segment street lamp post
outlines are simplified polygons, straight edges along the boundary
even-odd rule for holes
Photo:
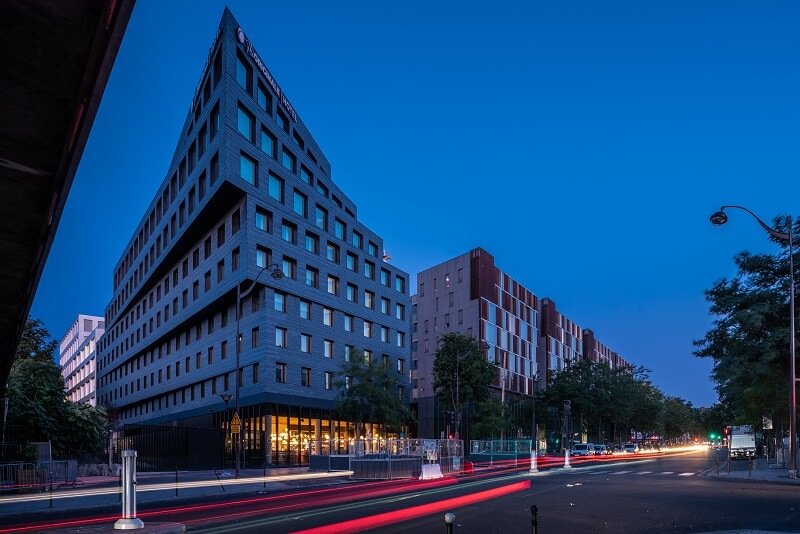
[[[535,373],[533,377],[532,408],[531,453],[531,462],[529,472],[529,474],[538,473],[537,459],[538,453],[538,431],[536,423],[535,401],[535,397],[538,387],[539,374]]]
[[[265,270],[270,269],[272,277],[277,280],[282,279],[284,275],[277,263],[265,265],[253,280],[248,288],[243,293],[241,290],[241,284],[237,284],[236,326],[237,336],[236,334],[235,383],[235,414],[239,418],[240,398],[240,357],[242,341],[242,335],[240,329],[240,320],[242,313],[241,305],[242,299],[246,297],[254,288],[259,278]],[[240,478],[240,466],[243,435],[241,431],[236,439],[235,454],[236,454],[235,467],[235,478]]]
[[[790,370],[789,427],[789,447],[790,461],[789,478],[797,478],[796,425],[796,374],[795,370],[796,362],[795,306],[795,293],[793,251],[793,218],[789,216],[788,233],[780,232],[768,226],[752,212],[746,208],[739,206],[722,206],[719,211],[711,215],[710,220],[713,225],[720,226],[726,223],[728,218],[724,211],[727,208],[737,208],[750,214],[764,230],[774,237],[788,241],[789,249],[790,289]]]

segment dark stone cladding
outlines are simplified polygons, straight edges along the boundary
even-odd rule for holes
[[[358,220],[356,207],[331,180],[330,166],[301,120],[289,119],[291,135],[278,127],[275,116],[282,103],[238,39],[239,25],[226,7],[168,172],[114,270],[114,294],[106,310],[106,332],[98,345],[98,402],[118,411],[121,423],[169,423],[219,410],[221,392],[235,393],[236,288],[246,291],[262,269],[255,264],[257,247],[271,250],[271,261],[295,260],[297,276],[276,281],[264,272],[251,295],[259,295],[260,308],[254,312],[250,296],[242,300],[241,406],[265,402],[288,403],[315,408],[332,408],[335,391],[324,388],[324,372],[337,372],[343,360],[345,345],[372,352],[377,363],[387,354],[393,369],[403,359],[403,384],[409,394],[411,301],[408,274],[382,260],[383,240]],[[303,164],[325,188],[314,188],[260,149],[262,126],[278,139],[278,159],[284,146],[297,157],[296,172]],[[203,130],[209,137],[206,148],[184,180],[176,177]],[[254,75],[249,94],[236,80],[237,50],[247,59]],[[240,104],[255,118],[255,143],[247,139],[236,129]],[[258,163],[257,184],[252,185],[240,178],[240,156],[244,153]],[[272,173],[284,180],[284,194],[281,203],[268,195],[268,175]],[[262,110],[256,101],[255,81],[260,79],[272,96],[270,111]],[[272,212],[272,229],[268,233],[255,227],[256,209]],[[308,208],[305,218],[293,210],[294,189],[306,196]],[[314,214],[317,204],[328,211],[328,230],[316,227]],[[280,238],[283,220],[297,227],[294,244]],[[326,242],[336,243],[340,250],[338,264],[325,259]],[[210,139],[211,109],[219,106],[220,130]],[[288,348],[275,347],[275,327],[287,329]],[[317,253],[305,250],[306,231],[320,237]],[[313,289],[305,283],[307,268],[319,270],[319,286]],[[330,295],[325,288],[328,274],[339,279],[339,295]],[[313,303],[311,320],[299,317],[300,299]],[[287,364],[286,383],[275,382],[276,361]],[[287,294],[285,314],[274,309],[275,292]],[[311,354],[300,352],[300,334],[312,335]],[[345,240],[336,238],[333,231],[336,217],[346,224]],[[300,367],[311,368],[311,387],[300,386]],[[357,304],[346,300],[346,284],[357,285]],[[334,310],[334,326],[323,325],[323,306]],[[358,255],[356,272],[346,268],[346,252]],[[334,341],[334,358],[323,356],[324,340]],[[375,293],[375,309],[364,306],[364,291]],[[354,316],[353,332],[344,331],[344,314]],[[374,263],[374,279],[365,277],[364,260]],[[363,337],[363,321],[373,322],[372,338]],[[353,245],[353,230],[364,236],[361,248]],[[390,300],[389,314],[381,313],[381,298]],[[239,269],[232,270],[234,250],[239,250]],[[389,328],[389,342],[381,342],[381,327]],[[381,284],[381,269],[388,271],[390,285]],[[258,328],[257,347],[251,347],[252,329]],[[403,318],[395,317],[397,303],[405,308]],[[212,182],[213,159],[217,160],[218,177]],[[205,178],[205,194],[200,198],[200,180]],[[222,344],[227,342],[227,358],[221,359]],[[306,149],[302,151],[294,137],[301,137]],[[404,337],[404,346],[397,346],[398,332]],[[224,391],[224,376],[229,374],[229,389]],[[213,363],[208,363],[208,349],[213,349]],[[238,230],[234,229],[236,213],[240,221]],[[257,382],[252,374],[258,364]],[[394,285],[402,279],[401,291]]]

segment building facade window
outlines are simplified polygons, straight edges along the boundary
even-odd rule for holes
[[[237,124],[237,128],[240,134],[246,138],[249,142],[254,142],[255,138],[255,120],[252,114],[240,103],[238,109]]]
[[[319,271],[310,267],[306,267],[306,284],[311,287],[318,288],[319,286]]]
[[[262,128],[261,139],[261,150],[274,159],[276,158],[277,148],[277,139],[266,129]]]
[[[276,347],[285,348],[287,347],[288,334],[286,328],[276,327],[275,330],[275,343]]]
[[[311,342],[312,340],[310,335],[306,334],[301,334],[300,339],[300,348],[301,352],[306,353],[311,353]]]
[[[299,191],[295,190],[294,195],[293,210],[300,216],[305,218],[307,215],[307,197]]]
[[[269,179],[269,196],[278,201],[279,202],[283,202],[283,180],[270,172]]]
[[[255,227],[266,232],[272,232],[272,214],[269,212],[260,208],[256,208],[255,223]]]
[[[276,362],[276,382],[281,383],[286,383],[286,364],[282,362]]]
[[[306,387],[311,387],[311,369],[307,367],[301,367],[301,386]]]
[[[240,156],[240,177],[247,182],[257,186],[257,168],[256,161],[242,153]]]

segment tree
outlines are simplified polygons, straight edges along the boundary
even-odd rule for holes
[[[51,441],[58,444],[66,412],[65,392],[63,379],[59,368],[53,360],[57,343],[52,338],[39,320],[28,319],[10,374],[7,388],[9,399],[8,424],[17,425],[22,429],[21,437],[27,441]]]
[[[349,361],[343,362],[335,381],[337,409],[343,418],[355,424],[356,434],[360,437],[363,424],[369,422],[381,424],[388,430],[398,431],[415,417],[401,396],[400,381],[401,376],[385,366],[367,361],[362,351],[351,350]]]
[[[449,333],[442,335],[439,339],[439,346],[435,353],[433,368],[434,387],[436,391],[436,396],[442,406],[451,406],[458,418],[469,401],[476,404],[486,401],[491,395],[489,388],[497,372],[496,364],[487,360],[477,338],[459,333]]]
[[[39,320],[29,318],[13,363],[7,387],[9,401],[8,424],[17,426],[21,429],[18,440],[23,442],[38,441],[51,441],[54,456],[77,458],[85,454],[99,453],[105,445],[106,415],[103,409],[67,401],[61,370],[54,360],[57,344]]]
[[[758,426],[764,413],[771,413],[777,418],[788,422],[789,372],[789,341],[790,337],[788,301],[790,284],[788,250],[786,241],[771,237],[783,250],[776,255],[741,252],[733,258],[737,268],[737,274],[732,280],[722,279],[705,293],[710,306],[710,312],[715,318],[712,329],[708,331],[703,339],[694,341],[697,356],[714,360],[711,378],[715,383],[720,400],[731,412],[732,419],[725,424],[746,424]],[[788,232],[788,218],[778,216],[775,220],[775,228],[780,232]],[[794,233],[800,229],[795,225]]]

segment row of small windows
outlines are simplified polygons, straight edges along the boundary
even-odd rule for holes
[[[126,255],[120,268],[114,275],[114,286],[115,290],[134,263],[134,259],[144,250],[145,244],[155,232],[163,217],[165,217],[171,205],[179,196],[178,192],[184,187],[188,176],[192,174],[196,166],[206,153],[208,145],[213,141],[220,128],[220,118],[219,103],[216,103],[211,111],[208,123],[201,127],[196,138],[189,146],[186,156],[182,159],[173,175],[158,198],[156,205],[150,212],[127,254]],[[201,180],[199,188],[199,196],[201,201],[205,194],[205,183]],[[207,79],[207,90],[210,96],[210,83]],[[199,103],[196,110],[200,109]]]
[[[208,259],[213,254],[212,238],[216,236],[216,249],[222,248],[227,239],[226,223],[223,222],[203,240],[202,245],[198,246],[173,269],[172,274],[167,276],[145,295],[139,304],[117,323],[101,340],[101,349],[105,350],[118,339],[144,315],[153,310],[162,298],[162,294],[166,298],[170,291],[170,284],[174,288],[200,266],[201,246],[204,259]],[[126,350],[162,324],[162,313],[159,311],[128,336],[111,353],[112,359]],[[230,235],[235,235],[241,228],[241,210],[237,208],[230,216]],[[231,252],[231,273],[239,269],[240,257],[239,247]],[[216,267],[216,282],[221,282],[225,273],[225,261],[221,258]],[[205,273],[203,280],[204,290],[209,291],[211,287],[212,271],[210,270]],[[192,285],[193,300],[199,298],[199,280]],[[169,304],[163,309],[163,319],[165,323],[169,320],[170,314]],[[172,315],[178,312],[178,298],[174,297]],[[183,291],[184,307],[188,306],[188,289]]]
[[[158,258],[168,249],[171,242],[206,196],[207,192],[219,178],[219,154],[214,154],[210,160],[208,169],[204,169],[199,175],[196,183],[192,185],[185,199],[181,202],[177,210],[168,220],[130,279],[113,301],[109,311],[110,316],[116,315],[145,277]],[[115,275],[115,291],[126,274],[129,267],[144,245],[155,232],[155,228],[160,224],[162,215],[166,215],[170,204],[177,196],[177,191],[185,185],[185,173],[181,164],[177,173],[164,190],[163,197],[157,201],[156,207],[140,231],[140,236],[135,239],[134,245],[126,255],[123,264]],[[111,323],[109,315],[105,322]]]
[[[255,216],[255,227],[269,233],[273,233],[273,213],[263,208],[257,206]],[[281,236],[283,240],[293,244],[298,244],[298,230],[296,225],[284,219],[281,223]],[[312,232],[305,231],[304,249],[315,254],[320,254],[320,236]],[[340,246],[327,240],[325,250],[325,256],[329,261],[339,264],[340,260]],[[351,252],[346,252],[345,259],[345,264],[348,269],[354,272],[359,272],[359,257]],[[368,260],[363,260],[363,275],[372,280],[376,280],[376,264]],[[392,286],[392,273],[388,269],[380,268],[380,283],[388,288]],[[406,286],[404,277],[395,274],[394,283],[395,290],[404,294]]]

